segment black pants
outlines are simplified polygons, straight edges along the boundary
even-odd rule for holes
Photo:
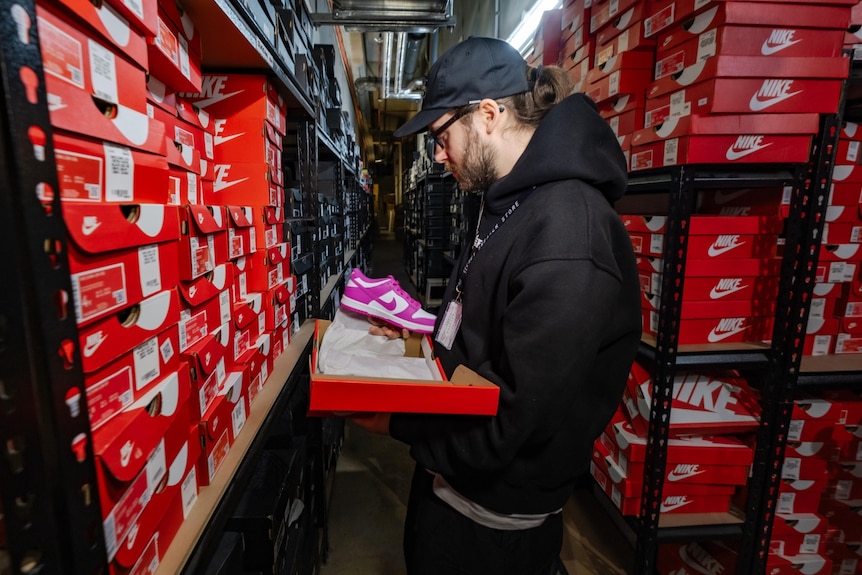
[[[541,526],[525,530],[496,530],[479,525],[456,511],[432,493],[433,476],[417,466],[414,472],[404,531],[404,550],[408,575],[549,575],[557,564],[562,545],[562,519],[559,513],[549,516]]]

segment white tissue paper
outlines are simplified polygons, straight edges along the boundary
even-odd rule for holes
[[[404,357],[405,349],[404,340],[372,335],[368,332],[370,325],[366,317],[362,315],[339,309],[325,332],[318,351],[317,371],[324,374],[354,375],[377,378],[441,380],[440,374],[432,371],[424,358]]]

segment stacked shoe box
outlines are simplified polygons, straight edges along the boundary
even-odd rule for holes
[[[844,47],[854,51],[854,60],[859,58],[858,50],[862,45],[862,4],[857,3],[852,8],[849,26],[844,38]]]
[[[694,215],[690,219],[679,337],[679,344],[758,342],[771,338],[780,264],[779,236],[783,224],[776,201],[773,215],[724,216],[720,215]],[[637,258],[642,291],[643,330],[645,334],[657,336],[663,265],[662,258],[667,220],[666,216],[623,215],[622,219],[629,233]],[[709,193],[701,208],[708,212],[717,197],[722,202],[742,201],[738,192]]]
[[[168,545],[179,524],[168,518],[169,510],[179,508],[179,518],[194,504],[199,490],[193,465],[174,464],[197,456],[199,442],[189,414],[190,366],[181,358],[178,332],[181,235],[179,206],[172,204],[169,194],[169,143],[165,123],[150,114],[146,77],[162,70],[164,53],[154,42],[177,30],[171,11],[150,0],[138,3],[110,2],[98,4],[71,0],[37,4],[37,21],[54,143],[59,190],[39,190],[46,203],[58,192],[69,238],[68,252],[80,354],[109,565],[112,574],[132,570],[142,551],[164,525],[163,545]],[[182,42],[175,42],[176,54],[184,54],[192,85],[195,70],[200,68],[193,26],[188,26]],[[82,416],[81,393],[73,391],[66,400],[72,417]],[[35,134],[32,139],[34,157],[45,161],[45,134]],[[72,445],[83,457],[85,440]]]
[[[767,163],[806,162],[812,136],[817,130],[817,116],[785,116],[789,114],[836,113],[843,79],[847,76],[849,60],[841,54],[843,32],[849,18],[850,2],[774,4],[763,2],[718,1],[700,4],[679,0],[655,3],[652,14],[645,22],[648,37],[655,35],[657,42],[654,78],[647,91],[645,127],[632,137],[632,170],[690,163]],[[662,27],[657,22],[673,22]]]
[[[589,31],[590,16],[592,0],[574,0],[564,5],[561,21],[561,45],[559,57],[560,66],[567,70],[573,82],[575,91],[583,91],[586,84],[587,73],[593,64],[595,55],[595,42]]]
[[[675,575],[681,573],[735,573],[738,562],[738,551],[734,543],[726,541],[697,542],[693,541],[686,543],[677,543],[660,546],[657,563],[657,572],[663,575]],[[818,554],[803,553],[793,556],[788,556],[771,553],[767,557],[765,571],[771,575],[830,575],[838,572],[833,570],[833,563],[830,559]]]
[[[807,330],[805,354],[814,355],[859,353],[862,349],[862,292],[860,270],[862,259],[862,217],[860,213],[860,183],[862,179],[859,149],[862,144],[862,129],[854,123],[845,123],[841,129],[822,236],[818,263],[817,278]]]
[[[680,374],[674,381],[667,460],[662,494],[661,513],[677,514],[729,512],[734,494],[746,483],[754,451],[741,438],[758,426],[758,407],[746,382],[734,372],[704,374],[692,373]],[[640,511],[651,399],[652,373],[637,361],[632,367],[624,394],[623,404],[594,446],[591,472],[598,483],[624,515],[637,515]]]

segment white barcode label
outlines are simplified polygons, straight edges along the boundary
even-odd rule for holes
[[[788,440],[793,441],[800,441],[804,427],[804,420],[792,420],[790,423],[788,433]]]
[[[245,403],[242,397],[240,397],[238,402],[232,412],[232,426],[234,438],[238,437],[245,423],[246,419]]]
[[[819,534],[806,534],[800,547],[800,552],[808,554],[818,553],[820,547],[820,543],[821,537]]]
[[[92,86],[95,96],[111,104],[117,105],[119,101],[117,85],[116,62],[115,55],[108,49],[102,46],[93,40],[88,41],[90,64],[90,70]]]
[[[103,146],[106,161],[105,180],[105,191],[106,201],[134,201],[134,164],[130,149],[123,146],[114,145],[106,142]]]
[[[780,493],[779,496],[776,509],[778,513],[793,513],[795,504],[795,493]]]
[[[162,290],[161,277],[161,273],[158,246],[147,246],[138,249],[138,256],[140,272],[140,277],[142,293],[144,297],[154,294]]]
[[[158,378],[160,373],[159,350],[158,338],[154,337],[136,347],[133,353],[135,372],[135,381],[136,389],[140,390],[153,381]]]
[[[785,458],[782,469],[781,478],[795,480],[799,479],[801,463],[801,459],[799,458],[789,457],[791,458]]]
[[[181,488],[181,493],[184,518],[187,518],[194,504],[197,500],[198,492],[198,488],[196,476],[196,467],[192,466],[188,474],[183,481]]]

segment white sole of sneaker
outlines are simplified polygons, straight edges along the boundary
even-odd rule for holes
[[[405,328],[413,332],[425,334],[429,334],[433,333],[433,328],[429,328],[420,324],[408,321],[386,313],[385,311],[375,308],[346,296],[343,296],[340,301],[340,305],[354,312],[373,317],[383,320],[397,326]]]

